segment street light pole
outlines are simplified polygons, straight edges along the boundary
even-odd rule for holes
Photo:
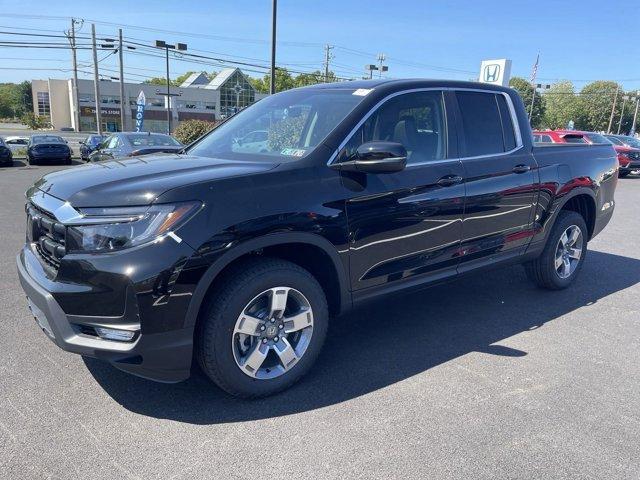
[[[169,49],[174,49],[179,51],[183,51],[187,50],[187,45],[182,43],[177,43],[174,45],[167,44],[165,41],[160,40],[156,40],[154,45],[158,48],[162,48],[165,49],[166,61],[166,93],[167,119],[167,133],[171,135],[171,97],[175,95],[170,93],[170,81],[169,58]]]
[[[73,18],[72,17],[71,22],[70,38],[72,54],[73,70],[73,85],[72,92],[73,96],[72,100],[73,104],[73,111],[75,131],[80,132],[81,131],[80,124],[79,106],[78,83],[77,53],[75,30],[75,25],[80,22]]]
[[[609,121],[607,130],[607,134],[610,134],[616,107],[617,103],[618,94],[619,90],[619,86],[616,86],[616,89],[613,103]]]
[[[276,29],[277,7],[277,0],[272,0],[272,28],[271,51],[271,60],[270,83],[270,94],[276,93]]]

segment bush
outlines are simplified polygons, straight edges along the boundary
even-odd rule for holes
[[[37,116],[32,112],[28,112],[21,116],[21,123],[27,126],[32,130],[36,130],[50,127],[50,122],[48,117],[41,116]]]
[[[179,141],[185,145],[187,145],[193,142],[213,129],[217,125],[213,122],[198,120],[187,120],[180,123],[174,131],[174,137]]]

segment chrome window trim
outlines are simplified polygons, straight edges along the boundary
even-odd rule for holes
[[[476,156],[468,156],[418,162],[407,164],[406,168],[431,164],[439,164],[449,162],[455,162],[465,160],[470,160],[509,155],[518,151],[524,147],[522,135],[515,108],[510,95],[506,92],[492,90],[479,88],[461,87],[426,87],[403,90],[389,94],[374,105],[349,133],[343,141],[333,153],[327,162],[327,166],[331,165],[335,160],[340,152],[346,145],[357,131],[368,119],[376,110],[389,100],[397,96],[405,94],[429,91],[439,91],[443,92],[450,91],[469,91],[482,93],[497,94],[503,95],[510,113],[516,143],[516,147],[508,151]],[[449,127],[445,104],[445,124],[447,128],[447,138]]]

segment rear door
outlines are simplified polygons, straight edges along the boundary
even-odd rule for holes
[[[463,167],[457,156],[455,134],[447,125],[444,92],[437,90],[423,90],[393,95],[368,117],[341,151],[337,161],[347,159],[361,143],[378,140],[402,143],[408,151],[407,166],[402,172],[383,174],[344,173],[342,177],[347,194],[346,204],[350,241],[349,256],[352,288],[356,291],[362,290],[364,295],[374,287],[391,287],[413,281],[421,282],[423,277],[455,275],[458,261],[457,254],[461,236],[464,201]]]
[[[532,222],[538,187],[537,165],[530,149],[524,147],[514,108],[508,95],[502,92],[467,90],[457,90],[455,94],[459,144],[466,181],[466,195],[459,272],[484,263],[489,263],[502,256],[513,256],[521,254],[533,235]]]

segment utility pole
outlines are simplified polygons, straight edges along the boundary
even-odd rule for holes
[[[380,78],[382,77],[382,73],[388,71],[388,66],[384,65],[383,64],[386,59],[386,54],[382,53],[377,55],[377,60],[379,64],[378,69]]]
[[[640,91],[636,91],[636,106],[632,124],[632,127],[630,132],[630,136],[634,136],[636,131],[636,124],[639,106],[640,106]]]
[[[71,20],[71,27],[69,37],[72,54],[73,79],[72,92],[72,103],[73,107],[72,112],[74,119],[74,124],[76,132],[80,132],[81,131],[79,119],[79,107],[78,84],[77,55],[75,31],[75,24],[79,22],[73,18]]]
[[[123,35],[121,27],[119,30],[119,44],[118,48],[119,58],[120,96],[121,124],[121,131],[128,131],[128,124],[127,119],[128,117],[126,113],[129,109],[128,100],[125,96],[124,77],[123,54]]]
[[[334,47],[328,44],[324,46],[325,50],[324,71],[324,81],[326,84],[329,80],[329,65],[331,57],[330,50],[334,48]]]
[[[276,93],[276,29],[277,7],[277,0],[272,0],[272,28],[271,51],[271,59],[270,82],[270,94]]]
[[[624,114],[626,102],[630,97],[627,95],[625,95],[621,98],[623,98],[622,109],[620,118],[618,126],[617,133],[619,135],[621,130],[621,126],[624,116]]]
[[[92,48],[94,67],[94,93],[95,97],[96,119],[97,127],[96,131],[100,136],[102,133],[102,127],[101,106],[100,89],[99,80],[98,63],[96,41],[96,37],[95,24],[92,24]]]
[[[607,134],[610,134],[614,115],[617,102],[617,99],[619,90],[619,86],[616,86],[616,89],[613,103],[609,121],[607,130]]]

